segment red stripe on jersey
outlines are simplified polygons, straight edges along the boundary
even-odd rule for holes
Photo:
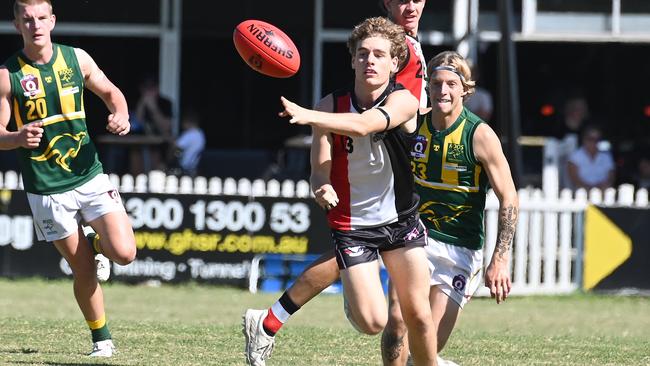
[[[348,141],[349,137],[332,133],[333,144],[332,149],[332,167],[330,173],[330,181],[339,199],[338,205],[328,212],[328,221],[331,228],[339,230],[351,230],[350,189],[350,185],[348,173]],[[334,112],[339,113],[350,112],[350,94],[346,93],[335,98]]]
[[[408,46],[409,53],[408,54],[408,63],[395,75],[396,82],[403,85],[405,89],[409,90],[414,97],[419,101],[423,90],[424,77],[423,73],[424,67],[420,58],[417,53],[415,48],[411,42],[408,39],[406,42]]]

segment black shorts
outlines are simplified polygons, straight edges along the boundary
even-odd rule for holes
[[[378,260],[378,256],[380,252],[391,250],[404,247],[422,247],[426,245],[426,229],[420,220],[417,212],[414,213],[403,219],[393,223],[379,227],[346,231],[332,230],[332,238],[335,245],[335,249],[337,262],[340,269],[344,269],[357,264],[366,263]]]

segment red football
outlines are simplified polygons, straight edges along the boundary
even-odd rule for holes
[[[292,40],[282,31],[278,28],[266,22],[258,20],[246,20],[237,25],[233,34],[233,41],[238,52],[243,59],[251,67],[261,73],[270,76],[280,78],[286,78],[294,75],[298,70],[300,66],[300,56],[298,50]]]

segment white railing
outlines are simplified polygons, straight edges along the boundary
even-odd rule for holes
[[[129,174],[121,176],[109,174],[110,181],[123,193],[162,193],[185,194],[233,195],[279,197],[291,197],[304,198],[312,196],[309,182],[302,180],[295,182],[291,180],[278,181],[274,179],[266,181],[260,179],[250,180],[246,178],[241,179],[213,177],[209,178],[184,176],[180,177],[168,175],[161,171],[152,171],[148,174],[141,174],[135,177]],[[561,210],[570,202],[585,202],[605,206],[638,207],[645,207],[649,206],[648,195],[648,190],[644,189],[635,190],[634,185],[624,184],[616,188],[609,188],[603,191],[595,188],[588,192],[583,189],[572,192],[568,190],[563,190],[559,198],[547,197],[539,190],[519,190],[523,207],[535,207],[536,202],[543,202],[542,207],[556,207],[556,210]],[[14,171],[0,172],[0,189],[23,189],[22,176]],[[489,194],[486,209],[496,209],[496,199]]]
[[[649,208],[648,189],[635,190],[632,185],[624,184],[616,188],[609,188],[603,191],[596,189],[588,191],[581,189],[576,191],[562,190],[558,196],[552,192],[546,195],[539,189],[523,189],[519,191],[520,213],[511,255],[513,294],[523,295],[532,294],[553,294],[568,293],[580,288],[582,279],[582,228],[584,211],[589,203],[606,206]],[[111,182],[124,193],[150,193],[229,195],[306,198],[312,196],[309,183],[303,180],[299,181],[255,180],[227,178],[184,177],[169,176],[159,171],[152,171],[148,175],[124,176],[110,175]],[[498,222],[498,201],[491,190],[486,201],[486,228],[484,265],[488,264],[496,242]],[[0,189],[22,189],[22,180],[20,175],[13,171],[0,172]],[[482,296],[488,295],[487,288],[481,287],[477,295]]]

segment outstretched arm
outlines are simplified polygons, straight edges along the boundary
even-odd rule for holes
[[[290,117],[290,123],[314,126],[334,133],[353,137],[364,136],[374,132],[381,132],[388,129],[392,129],[413,120],[418,110],[419,105],[414,96],[405,90],[400,90],[392,93],[387,97],[386,102],[381,108],[387,113],[389,117],[376,108],[372,108],[360,113],[333,113],[303,108],[283,97],[281,99],[284,109],[279,115],[283,117]]]
[[[499,303],[505,300],[512,288],[508,264],[510,257],[510,251],[517,223],[519,206],[518,198],[508,163],[504,155],[499,139],[491,128],[486,124],[481,124],[474,133],[473,143],[475,155],[485,168],[491,185],[499,201],[499,213],[497,239],[495,249],[485,275],[485,284],[490,290],[491,295]]]
[[[82,49],[76,48],[75,52],[85,80],[85,86],[101,99],[111,113],[107,119],[107,130],[112,133],[122,136],[127,134],[130,130],[128,107],[126,100],[123,94],[108,78],[98,66],[89,54]]]

